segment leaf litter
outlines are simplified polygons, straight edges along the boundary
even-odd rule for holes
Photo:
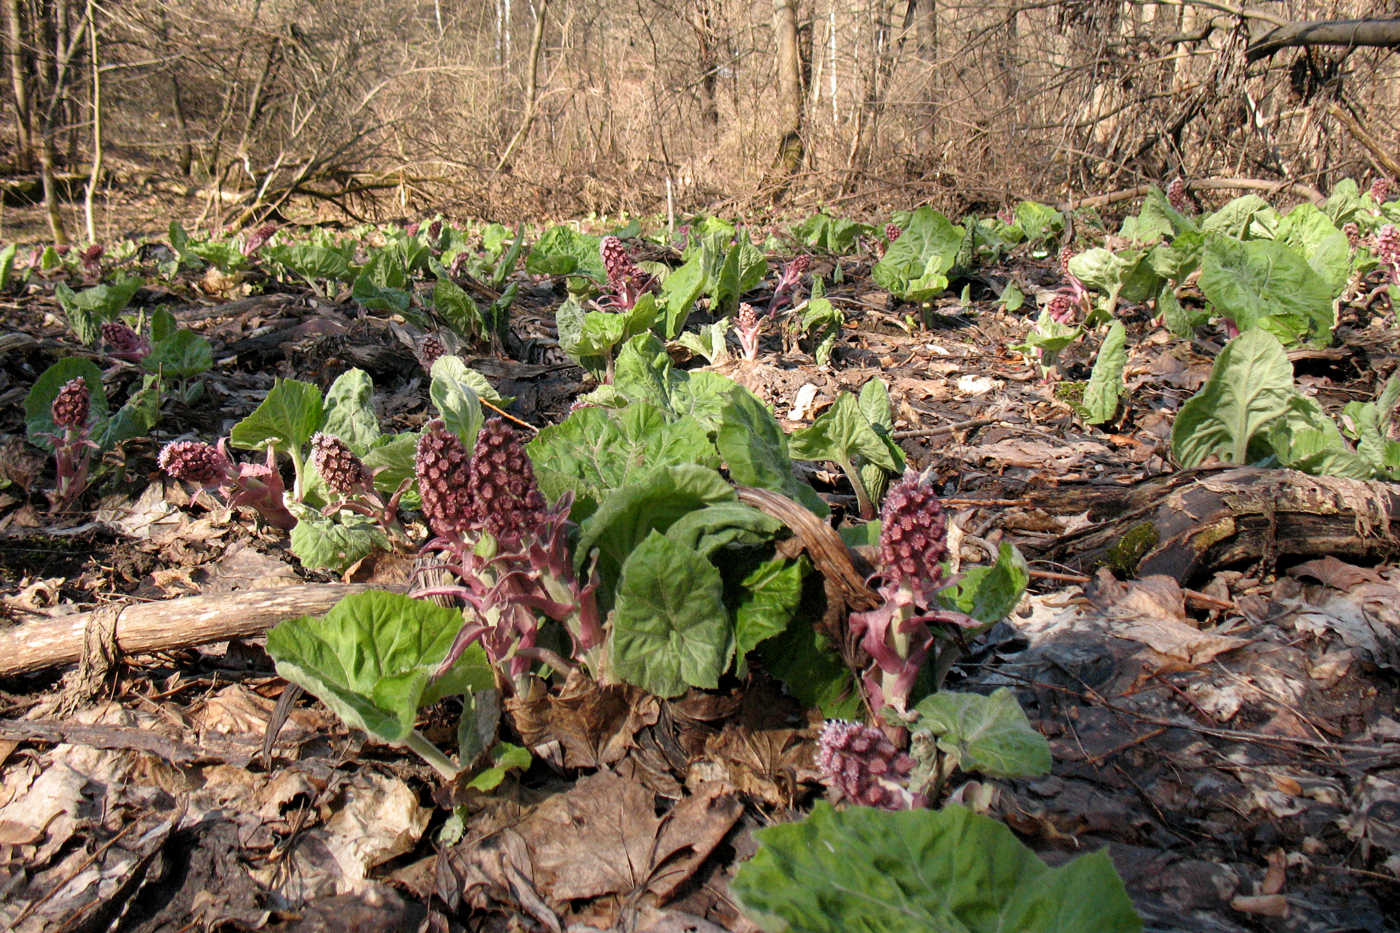
[[[1108,430],[1087,429],[1015,350],[1030,321],[978,299],[973,310],[943,299],[924,334],[901,332],[888,312],[861,313],[865,267],[829,293],[849,314],[827,368],[793,345],[721,367],[798,426],[877,373],[888,383],[897,437],[912,464],[936,476],[973,561],[1015,542],[1041,576],[1016,613],[980,640],[952,676],[959,689],[1011,688],[1054,754],[1053,774],[1037,779],[962,781],[952,798],[1000,818],[1051,865],[1105,845],[1150,930],[1385,929],[1400,901],[1400,717],[1395,716],[1400,649],[1399,572],[1387,556],[1363,565],[1291,542],[1308,560],[1287,565],[1272,557],[1200,567],[1187,579],[1153,574],[1122,582],[1106,570],[1049,559],[1061,537],[1114,520],[1099,507],[1106,497],[1169,472],[1170,421],[1162,418],[1209,378],[1211,356],[1131,320],[1127,357],[1128,405]],[[541,763],[489,794],[468,793],[454,842],[429,769],[348,729],[316,703],[293,704],[266,768],[258,752],[283,686],[256,639],[123,658],[88,702],[61,703],[53,671],[6,679],[0,752],[0,916],[9,929],[409,929],[749,929],[726,890],[736,864],[754,852],[753,831],[806,809],[820,793],[811,753],[821,721],[756,670],[739,682],[663,700],[634,688],[570,681],[560,693],[511,700],[510,723]],[[298,570],[275,538],[185,500],[156,476],[152,446],[127,444],[120,494],[103,501],[90,523],[48,517],[38,505],[44,484],[14,407],[0,412],[0,557],[6,622],[14,627],[121,598],[154,599],[332,579]],[[288,288],[219,305],[154,293],[215,344],[204,397],[183,411],[181,429],[217,436],[264,397],[274,373],[323,384],[352,365],[372,373],[383,420],[420,423],[427,386],[398,325],[362,312],[355,302]],[[556,350],[550,289],[531,289],[519,296],[505,355],[470,359],[533,425],[557,423],[583,387],[583,373]],[[25,388],[42,368],[42,342],[68,339],[38,293],[0,307],[7,330],[33,340],[0,363],[1,388]],[[1359,373],[1400,359],[1393,335],[1370,329],[1348,345]],[[1368,395],[1373,386],[1328,363],[1312,377],[1317,393]],[[816,471],[832,504],[855,509],[837,473]],[[448,717],[422,728],[450,742]],[[1083,366],[1071,350],[1057,365]]]

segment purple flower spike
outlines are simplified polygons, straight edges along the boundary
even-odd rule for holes
[[[434,534],[443,537],[456,537],[468,527],[468,500],[467,485],[470,474],[470,457],[463,443],[454,433],[447,431],[441,420],[429,422],[418,442],[415,460],[415,471],[419,486],[423,512]]]
[[[1180,213],[1187,213],[1191,207],[1186,194],[1186,184],[1182,176],[1175,176],[1167,186],[1166,195],[1169,203],[1172,208]]]
[[[756,360],[762,319],[749,303],[741,303],[735,318],[735,328],[745,360]]]
[[[346,496],[365,491],[370,485],[371,477],[360,458],[338,437],[318,432],[311,440],[312,458],[314,466],[330,488],[341,495]]]
[[[112,357],[130,362],[138,362],[150,353],[151,349],[150,341],[123,322],[107,322],[102,324],[100,330],[103,341],[110,347]]]
[[[231,465],[227,458],[217,448],[199,441],[186,440],[170,442],[163,447],[158,456],[157,463],[166,474],[177,480],[187,481],[204,488],[212,488],[224,484],[229,478]]]
[[[489,533],[508,548],[518,547],[522,538],[532,534],[544,522],[546,503],[536,483],[531,462],[514,431],[499,416],[486,421],[479,434],[471,461],[467,489],[472,524]]]
[[[65,429],[79,429],[85,426],[90,412],[90,394],[86,379],[77,376],[63,385],[53,401],[51,408],[52,419],[57,427]]]
[[[617,236],[606,236],[601,241],[600,250],[610,289],[614,293],[613,304],[624,310],[630,310],[642,294],[652,287],[655,281],[634,264]]]
[[[1390,178],[1383,176],[1379,176],[1373,180],[1368,192],[1372,200],[1378,205],[1384,204],[1389,199],[1392,183]]]
[[[852,802],[866,806],[892,810],[908,809],[927,805],[927,797],[909,792],[907,785],[914,763],[910,756],[897,750],[888,737],[877,727],[841,720],[828,720],[820,735],[817,765],[826,783]]]
[[[886,238],[891,244],[901,236],[903,231],[898,225],[891,222],[885,225],[884,232]]]

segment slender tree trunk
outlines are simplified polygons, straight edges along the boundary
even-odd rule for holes
[[[90,45],[92,124],[93,159],[89,178],[85,193],[84,212],[88,244],[97,242],[94,218],[94,195],[100,180],[103,166],[102,113],[102,93],[99,64],[98,37],[93,4],[88,2],[85,10],[86,24]]]
[[[774,34],[777,56],[777,83],[776,116],[781,133],[775,158],[762,186],[770,189],[774,200],[780,199],[792,176],[801,166],[805,151],[802,135],[803,98],[797,22],[796,0],[774,0]]]
[[[530,48],[526,90],[525,112],[520,126],[503,151],[495,169],[496,173],[502,172],[507,166],[512,155],[526,136],[535,116],[538,99],[538,74],[549,0],[539,0],[535,10],[535,23]]]
[[[20,172],[33,171],[35,152],[33,125],[33,112],[28,74],[28,57],[24,45],[23,0],[6,0],[5,6],[6,28],[6,40],[5,51],[8,59],[12,91],[15,101],[15,116],[18,142],[17,167]]]
[[[935,122],[938,94],[937,67],[938,43],[937,0],[918,0],[917,23],[917,45],[921,67],[925,69],[925,77],[923,82],[922,99],[917,106],[916,111],[919,120],[918,143],[922,150],[921,157],[931,157],[937,142]]]
[[[719,66],[718,34],[715,24],[715,0],[697,0],[691,19],[691,26],[696,38],[697,61],[700,71],[701,118],[710,127],[718,126],[719,120],[716,93],[716,88]]]

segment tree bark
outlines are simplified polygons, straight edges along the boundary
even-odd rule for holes
[[[1257,39],[1246,48],[1245,57],[1250,62],[1267,57],[1287,47],[1331,46],[1400,48],[1400,19],[1358,19],[1298,22],[1276,27]]]
[[[529,56],[526,91],[525,112],[520,126],[503,151],[494,170],[498,175],[508,166],[510,158],[526,136],[535,116],[538,102],[538,74],[549,0],[539,0],[535,13],[535,21]]]
[[[769,189],[774,200],[780,198],[793,175],[800,169],[805,152],[805,145],[801,136],[804,106],[798,38],[796,0],[774,0],[774,38],[776,46],[777,82],[776,110],[780,137],[774,161],[763,182],[763,187]]]
[[[22,172],[32,171],[35,163],[35,149],[33,135],[33,112],[28,75],[27,56],[24,45],[23,0],[8,0],[5,4],[6,28],[6,39],[5,52],[9,62],[10,79],[15,102],[15,116],[18,142],[17,169]]]

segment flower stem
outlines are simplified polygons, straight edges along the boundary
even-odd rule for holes
[[[405,743],[409,749],[415,752],[437,771],[448,782],[454,781],[461,771],[452,761],[418,731],[414,730],[409,733]]]

